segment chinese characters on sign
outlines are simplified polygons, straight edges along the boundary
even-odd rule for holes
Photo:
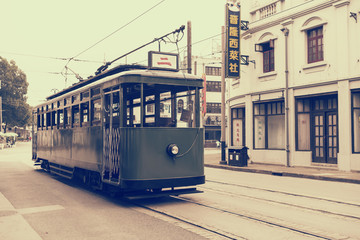
[[[177,71],[179,69],[178,66],[178,55],[176,54],[170,53],[158,52],[150,51],[148,54],[148,66],[151,68],[156,69],[160,69],[173,70]]]
[[[241,119],[233,119],[233,135],[232,133],[233,139],[233,146],[241,146],[243,145],[242,138],[243,134],[242,129],[243,120]]]
[[[230,78],[240,78],[240,21],[241,23],[240,16],[240,8],[238,8],[238,11],[232,11],[227,6],[226,17],[226,72],[225,77]]]

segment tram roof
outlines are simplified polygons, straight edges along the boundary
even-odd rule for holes
[[[127,82],[132,83],[142,83],[165,84],[177,86],[203,87],[203,80],[200,78],[194,75],[178,71],[174,71],[154,69],[149,69],[148,67],[140,65],[121,65],[114,68],[108,70],[102,73],[83,81],[81,81],[46,98],[47,100],[51,100],[84,87],[89,87],[98,85],[115,80],[118,84]],[[149,78],[151,80],[149,83]]]

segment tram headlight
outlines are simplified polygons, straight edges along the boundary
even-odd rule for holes
[[[170,156],[176,156],[179,152],[179,147],[175,144],[170,144],[169,146],[168,144],[167,151]]]

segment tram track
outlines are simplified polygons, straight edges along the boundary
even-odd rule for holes
[[[222,190],[215,189],[210,187],[206,187],[202,186],[201,189],[206,190],[208,190],[216,192],[230,196],[238,197],[242,197],[246,198],[251,199],[268,202],[297,208],[321,213],[340,217],[354,219],[360,221],[360,217],[351,215],[338,213],[329,211],[326,210],[313,208],[299,205],[299,204],[288,203],[283,201],[280,201],[272,200],[268,198],[263,198],[251,196],[244,194],[230,192]],[[341,203],[349,206],[353,206],[355,205],[351,204]],[[335,203],[339,204],[342,202],[337,202]],[[329,201],[333,203],[335,202],[333,201]],[[291,195],[293,196],[294,195],[290,194]],[[303,196],[301,197],[306,197],[304,196]]]
[[[289,230],[293,232],[298,233],[317,238],[318,239],[335,239],[331,236],[327,236],[326,234],[315,233],[317,232],[313,231],[297,228],[299,227],[283,224],[285,223],[280,222],[275,219],[265,218],[262,216],[257,216],[253,214],[245,213],[241,213],[230,211],[225,209],[204,204],[194,201],[184,197],[182,197],[176,196],[178,197],[173,197],[191,203],[208,208],[229,214],[248,219],[252,221],[260,222],[260,223],[283,229]]]
[[[256,187],[238,184],[223,182],[211,180],[205,180],[208,182],[219,184],[236,187],[249,189],[254,190],[258,190],[267,192],[280,194],[290,196],[306,198],[310,199],[324,201],[339,204],[357,207],[360,207],[360,204],[353,203],[347,202],[331,199],[306,195],[299,194],[286,192],[282,191],[275,190],[263,188]]]
[[[139,203],[138,200],[128,200],[129,203],[141,209],[140,212],[150,215],[173,223],[179,226],[194,232],[206,238],[211,239],[229,239],[233,240],[240,239],[248,239],[241,236],[235,235],[225,231],[217,229],[213,227],[204,225],[176,215],[165,211],[156,209],[152,207]]]
[[[344,239],[343,236],[330,236],[317,230],[306,229],[306,226],[299,227],[299,225],[293,225],[284,223],[283,221],[268,217],[260,216],[253,213],[243,212],[238,212],[230,211],[226,209],[199,202],[186,197],[176,196],[171,196],[168,198],[172,199],[205,208],[210,209],[217,212],[221,214],[227,214],[235,216],[246,220],[273,227],[279,229],[289,231],[295,234],[299,234],[305,236],[315,239]],[[248,237],[237,235],[218,229],[215,227],[196,222],[192,220],[182,217],[163,209],[158,209],[149,205],[147,205],[138,201],[131,201],[131,203],[140,208],[144,210],[152,212],[153,214],[160,215],[163,217],[169,218],[182,223],[183,224],[189,225],[193,228],[195,228],[195,232],[199,233],[196,229],[200,229],[204,234],[199,234],[210,239],[249,239]]]

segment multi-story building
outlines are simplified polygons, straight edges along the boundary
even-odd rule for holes
[[[227,86],[229,93],[227,112],[228,119],[227,138],[227,146],[247,146],[251,162],[278,164],[292,166],[325,166],[347,171],[360,171],[360,44],[360,0],[241,0],[241,19],[249,21],[249,29],[241,34],[241,55],[249,55],[250,65],[241,67],[241,79],[229,80]]]
[[[221,54],[216,54],[220,56],[203,57],[193,56],[192,59],[192,73],[200,77],[204,78],[206,85],[203,90],[202,104],[203,116],[203,126],[205,130],[205,147],[216,147],[219,140],[220,142],[221,134]],[[186,66],[185,61],[181,65]],[[182,68],[186,69],[186,67]]]

